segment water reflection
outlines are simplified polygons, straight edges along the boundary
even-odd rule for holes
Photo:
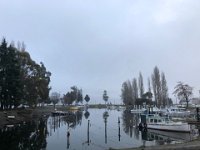
[[[121,134],[120,131],[121,133],[120,126],[120,118],[118,116],[118,137],[120,142]]]
[[[37,122],[32,122],[24,124],[18,125],[12,128],[6,128],[6,127],[0,130],[0,148],[3,149],[10,150],[14,150],[35,149],[41,149],[45,148],[47,144],[46,139],[48,133],[47,130],[47,126],[46,119],[42,119]]]
[[[52,116],[48,119],[49,121],[50,136],[53,136],[52,132],[52,128],[55,133],[56,130],[60,130],[58,129],[64,126],[62,125],[66,125],[66,133],[67,145],[67,149],[69,149],[70,148],[71,134],[72,131],[71,130],[76,128],[79,124],[81,127],[82,121],[83,112],[81,111],[70,111],[64,116],[56,115]],[[89,118],[89,115],[88,116]]]
[[[89,145],[91,143],[89,131],[90,125],[91,127],[90,120],[88,120],[87,135],[87,144]]]
[[[160,131],[152,130],[148,130],[148,132],[140,132],[136,126],[139,116],[131,113],[127,111],[107,110],[103,109],[90,109],[86,111],[68,112],[66,116],[51,116],[47,119],[42,119],[38,121],[28,123],[19,125],[13,128],[5,128],[0,131],[0,149],[14,149],[18,150],[25,149],[44,149],[48,150],[61,149],[95,149],[99,150],[103,149],[107,149],[110,147],[117,148],[132,147],[136,147],[152,145],[170,144],[179,141],[187,140],[188,141],[192,139],[191,135],[186,133],[175,133]]]
[[[109,116],[108,112],[106,110],[103,114],[103,117],[105,125],[105,142],[107,145],[107,119]]]
[[[90,115],[89,111],[88,110],[84,113],[85,119],[88,119]]]
[[[74,112],[67,112],[69,113],[64,116],[57,115],[50,117],[49,121],[50,129],[52,129],[53,127],[54,133],[56,129],[60,128],[61,124],[62,123],[63,123],[67,124],[67,128],[70,129],[75,129],[77,125],[81,125],[83,113],[82,111],[78,111]]]
[[[135,128],[133,128],[136,122],[135,121],[135,117],[133,113],[129,113],[131,112],[125,110],[122,114],[123,124],[123,126],[124,132],[130,135],[131,138],[133,134],[133,129]]]

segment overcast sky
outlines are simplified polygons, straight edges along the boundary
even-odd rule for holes
[[[172,93],[177,82],[180,81],[187,83],[194,88],[194,97],[199,96],[200,84],[200,0],[0,0],[0,36],[5,37],[9,41],[24,41],[27,47],[27,51],[31,54],[32,58],[38,62],[42,61],[52,74],[51,81],[52,91],[56,91],[62,94],[66,93],[73,84],[83,89],[84,94],[89,94],[93,103],[103,102],[102,97],[103,90],[107,90],[111,101],[117,103],[121,103],[120,96],[122,83],[129,79],[138,78],[140,70],[142,73],[146,89],[147,78],[151,76],[154,67],[157,65],[159,69],[165,73],[169,89],[169,95],[173,98]]]

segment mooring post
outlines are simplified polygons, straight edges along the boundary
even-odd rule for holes
[[[88,146],[90,142],[89,141],[89,130],[90,120],[88,120],[88,124],[87,135],[87,140]]]
[[[107,145],[107,117],[106,116],[104,121],[105,123],[105,142]]]
[[[120,118],[118,116],[118,132],[119,142],[120,140],[121,135],[120,132]]]

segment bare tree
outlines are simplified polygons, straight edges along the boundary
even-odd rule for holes
[[[174,90],[173,94],[177,95],[178,99],[181,100],[185,100],[187,104],[187,108],[188,108],[189,98],[193,93],[193,88],[188,85],[189,84],[185,84],[182,82],[178,82],[178,83],[175,87],[175,92]]]
[[[54,104],[54,108],[55,110],[55,105],[58,103],[60,98],[60,94],[57,92],[53,92],[50,97],[50,99],[53,103]]]
[[[140,96],[141,99],[144,93],[144,90],[143,79],[141,71],[139,74],[138,84]]]

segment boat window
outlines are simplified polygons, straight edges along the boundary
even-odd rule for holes
[[[153,121],[153,119],[150,119],[151,124]]]
[[[157,123],[157,119],[154,119],[154,122]]]
[[[158,122],[161,122],[161,120],[158,120]]]

